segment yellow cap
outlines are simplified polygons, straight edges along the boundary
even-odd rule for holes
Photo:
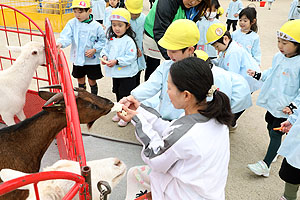
[[[224,12],[224,9],[221,7],[220,6],[217,10],[217,14],[219,14],[219,16],[222,16]]]
[[[277,31],[277,36],[280,38],[290,41],[300,43],[300,19],[295,19],[297,20],[292,20],[287,22],[281,27],[279,31]]]
[[[110,21],[114,20],[119,21],[130,23],[131,16],[129,11],[124,8],[118,8],[114,10],[113,10],[111,14],[109,19]]]
[[[208,55],[205,51],[201,50],[198,50],[194,51],[194,52],[198,58],[199,58],[205,61],[210,57]]]
[[[221,23],[214,23],[216,24],[212,24],[208,29],[206,35],[207,43],[205,44],[211,44],[218,40],[219,39],[225,34],[226,30],[227,30],[225,25]]]
[[[200,34],[197,26],[196,23],[190,20],[186,19],[181,19],[174,21],[167,29],[164,35],[158,42],[159,45],[168,50],[178,50],[193,46],[197,44],[200,38]]]
[[[90,0],[73,0],[72,2],[72,6],[69,8],[90,8]]]
[[[126,8],[130,13],[134,14],[138,14],[142,12],[143,8],[143,0],[126,0],[125,3]]]

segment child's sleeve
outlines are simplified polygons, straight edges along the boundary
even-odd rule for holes
[[[277,53],[273,58],[272,63],[272,67],[262,72],[261,81],[265,81],[272,73],[274,69],[275,68],[274,63],[276,63],[276,61]]]
[[[115,59],[119,60],[118,61],[118,65],[125,66],[130,65],[135,61],[137,60],[137,48],[133,40],[131,39],[132,40],[127,40],[125,44],[124,44],[126,49],[125,52],[125,56],[124,54],[116,57]]]
[[[98,34],[97,35],[97,40],[93,46],[94,50],[95,48],[97,53],[98,51],[98,53],[102,51],[101,50],[104,48],[106,41],[106,39],[104,31],[102,27],[100,25],[97,30]]]
[[[237,13],[239,14],[242,10],[243,9],[243,5],[241,1],[240,0]]]
[[[299,111],[300,110],[296,109],[293,114],[289,115],[288,119],[287,120],[292,124],[294,124],[296,122],[299,115]]]
[[[109,42],[110,41],[106,40],[105,44],[100,53],[100,58],[102,58],[104,56],[108,56],[108,50],[109,46],[108,48],[109,44]]]
[[[230,56],[228,54],[228,59],[227,66],[230,70],[228,71],[236,72],[234,73],[240,74],[240,69],[241,65],[240,67],[241,59],[242,59],[240,55],[237,53],[231,53]]]
[[[62,48],[64,48],[68,46],[72,43],[73,39],[73,34],[72,27],[70,22],[68,22],[60,34],[60,37],[58,38],[56,43],[58,44],[59,42],[62,46]]]
[[[258,38],[256,39],[255,39],[252,47],[251,52],[252,55],[259,65],[261,64],[261,52],[260,43],[260,39]]]

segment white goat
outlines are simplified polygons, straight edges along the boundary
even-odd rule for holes
[[[26,93],[30,85],[33,76],[35,71],[39,65],[45,64],[45,54],[44,45],[41,43],[32,41],[21,47],[7,47],[13,51],[20,51],[21,53],[11,67],[0,72],[0,114],[4,122],[9,126],[15,124],[14,115],[16,115],[22,122],[26,117],[23,111],[23,108],[25,104],[26,97]]]
[[[107,159],[96,160],[87,162],[87,166],[91,167],[91,172],[92,192],[93,200],[99,199],[100,193],[97,188],[98,181],[107,181],[113,189],[121,180],[124,176],[126,172],[126,166],[123,162],[116,158],[105,158]],[[43,181],[38,183],[40,199],[45,200],[60,200],[64,197],[74,184],[74,181],[66,180],[51,180],[47,181]],[[66,160],[59,160],[53,165],[44,169],[43,171],[65,171],[80,174],[80,167],[78,162]],[[10,169],[2,169],[0,172],[0,176],[3,181],[7,181],[16,178],[27,175],[27,174],[22,172]],[[18,188],[22,190],[27,189],[29,190],[29,196],[27,200],[36,200],[34,189],[32,184]],[[78,193],[74,199],[79,199]]]

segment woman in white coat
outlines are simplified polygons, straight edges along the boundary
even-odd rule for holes
[[[123,105],[123,110],[128,114],[125,116],[118,113],[119,117],[126,121],[132,121],[136,128],[136,137],[143,145],[141,156],[144,162],[150,167],[151,171],[149,175],[151,188],[152,199],[157,200],[169,200],[173,199],[196,200],[225,200],[225,187],[228,173],[229,155],[229,128],[233,117],[228,97],[217,89],[213,84],[213,76],[208,63],[198,58],[193,57],[189,57],[177,62],[171,66],[168,78],[168,88],[167,92],[174,107],[178,109],[184,109],[185,113],[182,117],[171,122],[161,119],[155,110],[140,103],[131,96],[129,100],[131,102],[130,109]],[[207,102],[206,97],[213,97],[212,101]]]

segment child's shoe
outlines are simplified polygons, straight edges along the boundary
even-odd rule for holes
[[[281,196],[279,200],[288,200],[283,196]]]
[[[273,160],[272,163],[276,162],[278,158],[279,155],[277,154]]]
[[[113,117],[112,116],[112,121],[115,122],[119,122],[120,120],[120,119],[117,114]]]
[[[126,127],[128,123],[129,122],[125,122],[125,121],[121,119],[118,123],[118,126],[122,127]]]
[[[270,168],[268,168],[268,167],[264,161],[258,161],[257,163],[253,164],[248,164],[248,168],[254,173],[257,175],[261,176],[268,177],[270,172]]]

